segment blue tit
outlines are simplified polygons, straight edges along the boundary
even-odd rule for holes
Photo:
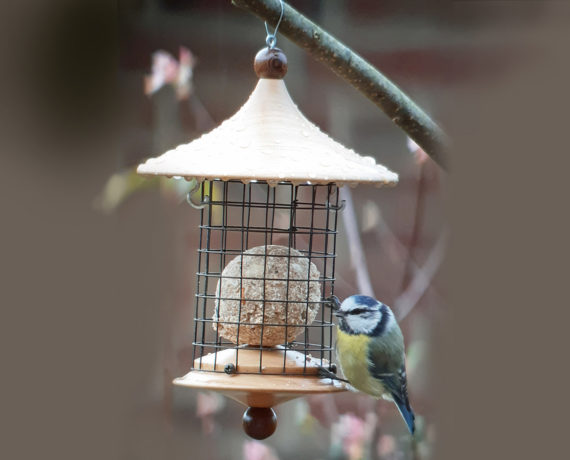
[[[403,335],[390,308],[381,302],[371,297],[362,295],[352,295],[339,304],[338,299],[334,299],[336,304],[335,314],[339,319],[337,335],[337,356],[342,372],[351,385],[358,390],[377,398],[391,399],[395,402],[411,433],[415,431],[415,417],[408,398]]]

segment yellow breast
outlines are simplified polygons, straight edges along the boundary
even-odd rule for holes
[[[363,334],[353,335],[345,333],[337,328],[337,357],[344,375],[348,379],[352,386],[358,390],[376,397],[381,397],[385,391],[380,381],[371,376],[369,370],[368,345],[371,338]]]

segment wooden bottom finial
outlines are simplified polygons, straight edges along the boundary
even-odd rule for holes
[[[244,412],[242,421],[244,432],[253,439],[260,440],[265,439],[272,435],[275,432],[277,424],[277,418],[275,412],[272,408],[250,407]]]

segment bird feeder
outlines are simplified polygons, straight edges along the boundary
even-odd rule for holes
[[[237,113],[211,132],[139,165],[138,174],[184,178],[197,184],[189,203],[201,210],[195,302],[194,355],[191,372],[173,381],[175,385],[216,390],[248,407],[243,418],[244,430],[253,438],[262,439],[272,434],[277,426],[273,406],[303,395],[344,391],[344,387],[333,380],[318,378],[319,368],[332,369],[333,337],[332,311],[326,306],[334,292],[338,215],[342,208],[338,186],[367,183],[379,186],[396,184],[398,176],[369,157],[363,157],[336,142],[305,118],[293,102],[282,79],[287,70],[287,59],[279,49],[267,47],[257,54],[254,65],[259,81],[250,97]]]

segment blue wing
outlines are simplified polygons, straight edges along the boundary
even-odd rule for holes
[[[407,389],[407,380],[404,362],[403,343],[401,352],[399,349],[391,352],[387,352],[386,347],[386,343],[382,341],[377,341],[369,346],[369,370],[372,376],[381,381],[385,389],[390,395],[394,401],[406,423],[409,430],[412,435],[415,431],[415,416],[413,411],[410,406]]]
[[[415,415],[410,406],[407,390],[407,384],[405,370],[403,366],[397,374],[389,374],[376,372],[372,372],[374,376],[380,380],[394,401],[406,423],[410,433],[414,434],[415,430]],[[375,366],[371,366],[371,370],[375,368]]]

